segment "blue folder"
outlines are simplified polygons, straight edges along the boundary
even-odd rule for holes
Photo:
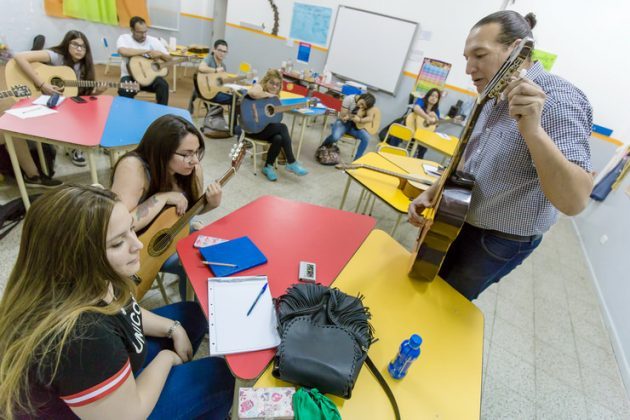
[[[248,269],[263,264],[267,262],[267,258],[247,236],[205,247],[199,249],[205,261],[231,264],[235,264],[237,267],[232,267],[212,265],[209,266],[216,277],[225,277]]]

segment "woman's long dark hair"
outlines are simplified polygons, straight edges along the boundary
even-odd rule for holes
[[[429,112],[433,111],[434,112],[438,109],[439,105],[439,102],[441,98],[441,93],[439,89],[435,88],[431,88],[425,95],[423,98],[424,107],[423,108],[425,112]],[[438,100],[434,106],[432,106],[430,110],[428,108],[430,104],[429,104],[428,100],[433,93],[433,92],[437,92],[438,96]]]
[[[75,63],[72,58],[69,52],[70,42],[76,39],[82,39],[85,45],[85,53],[84,57],[81,61],[80,76],[80,80],[95,80],[95,73],[91,49],[88,39],[82,32],[75,30],[70,30],[65,35],[62,41],[59,45],[49,48],[53,51],[63,56],[64,61],[64,65],[74,68]],[[93,88],[87,88],[83,87],[79,89],[79,95],[88,95],[92,93]]]
[[[167,114],[155,120],[147,129],[137,148],[121,157],[112,171],[112,184],[118,163],[128,156],[135,156],[140,158],[147,164],[150,175],[150,184],[145,196],[149,197],[157,193],[172,191],[172,180],[168,172],[168,163],[178,148],[182,139],[189,133],[197,137],[199,144],[199,150],[205,151],[205,146],[202,135],[192,123],[181,117],[171,114]],[[175,181],[182,190],[188,199],[189,207],[200,197],[203,186],[199,185],[195,168],[191,174],[187,176],[175,174]]]

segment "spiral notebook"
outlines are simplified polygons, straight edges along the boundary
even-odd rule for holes
[[[239,353],[277,347],[280,343],[280,339],[277,329],[277,320],[269,286],[257,302],[249,316],[246,314],[267,282],[267,276],[243,276],[244,277],[208,278],[209,346],[209,351],[211,356]]]
[[[220,277],[225,277],[268,262],[265,256],[251,240],[249,237],[246,236],[199,249],[205,261],[215,262],[229,264],[233,264],[234,266],[209,265],[215,276]]]

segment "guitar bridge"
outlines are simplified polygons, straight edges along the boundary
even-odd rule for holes
[[[475,177],[471,174],[466,173],[459,171],[457,171],[451,175],[450,180],[455,185],[466,188],[471,189],[475,186]]]

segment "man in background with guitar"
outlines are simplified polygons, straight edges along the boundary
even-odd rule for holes
[[[358,139],[360,143],[355,155],[354,160],[360,158],[364,153],[369,143],[371,136],[369,132],[364,128],[359,128],[374,121],[375,115],[370,114],[369,110],[373,108],[375,104],[375,97],[370,93],[366,93],[359,95],[349,95],[345,97],[342,103],[342,108],[339,117],[332,126],[332,132],[324,141],[322,146],[328,146],[337,142],[345,133]],[[381,121],[375,124],[377,130]]]
[[[199,65],[198,70],[201,73],[222,73],[228,71],[223,61],[228,53],[228,45],[226,41],[222,39],[214,41],[213,49]],[[211,98],[211,101],[220,104],[232,104],[232,95],[220,91],[215,97]],[[194,101],[198,96],[197,91],[194,89],[189,103],[189,112],[193,113],[193,105]]]
[[[160,60],[167,62],[172,59],[167,50],[157,38],[147,35],[148,30],[145,19],[135,16],[130,19],[130,25],[131,33],[119,36],[117,43],[117,50],[123,58],[121,65],[121,82],[131,82],[135,81],[128,71],[128,63],[130,57],[139,56],[145,56],[151,59]],[[169,95],[169,83],[162,77],[156,77],[154,81],[150,85],[141,87],[141,90],[156,93],[156,103],[164,105],[168,105]],[[122,89],[118,91],[119,96],[134,98],[137,93]]]
[[[446,254],[439,275],[470,300],[476,299],[481,292],[516,268],[540,244],[543,234],[555,223],[559,211],[568,215],[576,215],[586,207],[592,186],[589,140],[592,122],[592,109],[586,96],[569,82],[544,71],[540,63],[531,61],[530,55],[520,68],[526,70],[525,77],[511,79],[500,97],[485,103],[474,126],[459,169],[475,177],[470,206],[464,226]],[[531,30],[536,22],[533,13],[524,17],[513,11],[500,11],[482,18],[471,30],[465,44],[464,55],[467,61],[466,71],[481,94],[521,40],[532,36]],[[425,208],[433,207],[439,198],[437,183],[412,202],[409,208],[409,222],[420,227],[424,221],[421,215]]]

